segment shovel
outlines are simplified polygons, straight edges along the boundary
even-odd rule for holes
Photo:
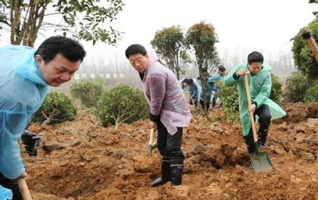
[[[32,198],[29,191],[25,178],[19,178],[18,181],[19,188],[22,196],[23,198],[23,200],[32,200]]]
[[[258,148],[258,139],[255,126],[253,111],[249,111],[251,121],[252,129],[253,134],[254,144],[256,148],[256,152],[251,155],[251,163],[254,170],[258,172],[265,171],[271,171],[273,168],[267,152],[260,152]],[[247,72],[244,76],[246,92],[247,95],[248,105],[250,107],[252,103],[251,104],[250,91],[249,86]]]
[[[154,129],[152,128],[151,127],[149,140],[148,147],[148,154],[151,155],[153,147],[153,141],[154,133]]]
[[[315,39],[313,38],[310,30],[306,28],[303,32],[302,35],[303,38],[306,39],[313,54],[317,62],[318,62],[318,49]]]

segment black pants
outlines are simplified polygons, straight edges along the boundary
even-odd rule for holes
[[[5,177],[0,173],[0,185],[11,190],[12,190],[13,195],[13,199],[11,200],[23,200],[22,196],[19,189],[18,183],[9,179],[8,179]]]
[[[203,109],[204,109],[204,101],[202,100],[200,100],[200,103]],[[209,110],[210,105],[210,101],[208,101],[207,105],[205,106],[207,106],[206,110]]]
[[[166,128],[162,123],[161,120],[158,124],[158,137],[157,142],[159,151],[161,155],[162,155],[164,160],[169,160],[171,164],[183,164],[184,156],[184,155],[181,149],[182,139],[182,131],[183,129],[179,127],[177,128],[177,132],[172,136],[169,134]]]
[[[256,110],[254,114],[254,121],[256,114],[259,118],[258,121],[260,126],[259,127],[258,136],[259,134],[259,140],[264,144],[265,144],[267,137],[268,130],[271,122],[271,118],[270,111],[268,105],[264,104],[257,109]],[[248,135],[244,137],[249,153],[252,153],[256,151],[256,148],[254,142],[253,136],[252,127],[251,127]]]

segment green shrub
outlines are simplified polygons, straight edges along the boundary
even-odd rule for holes
[[[104,126],[110,125],[115,125],[115,129],[122,123],[131,123],[136,121],[140,119],[144,119],[148,116],[149,108],[143,93],[141,90],[127,86],[120,85],[107,92],[103,93],[97,105],[96,112],[97,117],[101,120]]]
[[[292,75],[287,78],[286,83],[286,99],[291,102],[296,102],[303,101],[307,91],[310,86],[310,82],[308,78],[307,78],[300,72],[293,72]]]
[[[269,98],[275,102],[279,104],[280,104],[282,96],[282,85],[278,79],[275,75],[271,74],[272,82],[272,86],[271,93]]]
[[[316,83],[316,84],[308,89],[304,98],[304,101],[307,102],[318,102],[318,83]]]
[[[102,79],[95,79],[97,80],[84,81],[74,82],[71,86],[71,94],[74,98],[79,99],[82,104],[87,108],[96,107],[97,102],[101,95],[104,90],[104,83]]]
[[[35,113],[35,115],[33,119],[33,123],[34,122],[42,123],[44,125],[48,124],[52,124],[66,121],[73,120],[75,119],[77,111],[76,106],[73,104],[71,99],[69,98],[64,94],[62,93],[52,92],[48,94],[39,110]]]
[[[238,121],[239,119],[239,113],[238,115],[239,108],[238,95],[237,86],[230,86],[232,87],[225,86],[223,81],[219,81],[215,83],[215,84],[220,87],[220,92],[219,90],[218,96],[220,99],[222,103],[222,107],[225,114],[227,120],[232,121]]]

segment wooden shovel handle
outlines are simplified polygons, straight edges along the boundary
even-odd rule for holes
[[[153,144],[153,142],[154,130],[152,127],[150,131],[149,143],[148,144],[152,146]]]
[[[312,36],[307,40],[307,41],[309,45],[316,60],[318,63],[318,48],[316,42]]]
[[[25,178],[19,178],[18,181],[19,188],[23,198],[23,200],[32,200],[32,198],[29,191]]]
[[[250,95],[250,91],[248,79],[248,73],[245,73],[244,78],[246,91],[248,104],[248,110],[249,108],[252,104]],[[249,111],[251,123],[252,127],[253,135],[254,142],[257,142],[258,138],[256,133],[256,129],[254,119],[254,115],[252,111]]]
[[[317,44],[309,28],[306,28],[303,32],[302,34],[303,38],[307,40],[309,46],[318,64],[318,49]]]

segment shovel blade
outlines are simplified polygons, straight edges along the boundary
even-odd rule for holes
[[[273,168],[273,167],[270,160],[268,155],[267,152],[259,152],[252,157],[251,156],[251,160],[252,168],[257,172],[267,172],[272,170]]]
[[[152,145],[148,145],[148,154],[151,155],[152,151]]]

